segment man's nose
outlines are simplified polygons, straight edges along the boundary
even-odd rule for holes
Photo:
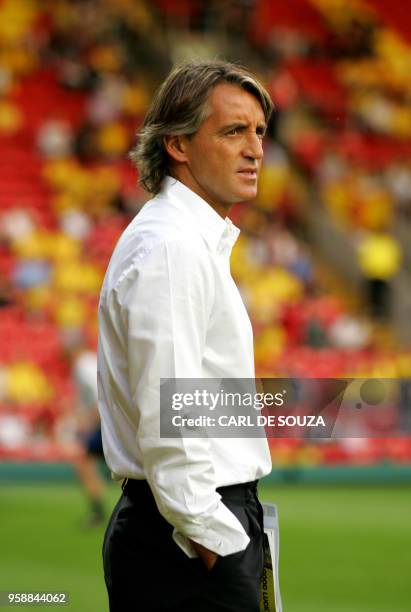
[[[244,146],[243,153],[244,157],[251,158],[257,160],[261,160],[263,157],[263,147],[261,138],[258,134],[254,133],[248,133],[246,141]]]

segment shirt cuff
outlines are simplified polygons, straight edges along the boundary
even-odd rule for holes
[[[173,532],[173,538],[175,542],[189,558],[194,558],[198,556],[191,543],[190,539],[202,545],[220,556],[224,556],[244,550],[250,541],[249,537],[246,533],[240,522],[230,510],[220,501],[216,510],[208,520],[203,532],[199,536],[198,529],[198,525],[193,536],[189,534],[189,527],[184,535],[175,528]]]

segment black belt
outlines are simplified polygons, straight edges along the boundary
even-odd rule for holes
[[[219,487],[215,490],[224,498],[229,499],[248,499],[251,495],[255,495],[257,492],[258,480],[255,481]],[[149,488],[148,482],[144,479],[135,479],[125,478],[122,483],[122,489],[127,494],[137,493],[145,489]]]
[[[236,500],[249,499],[253,495],[257,495],[258,480],[248,482],[231,485],[220,487],[215,490],[222,496],[222,498]]]

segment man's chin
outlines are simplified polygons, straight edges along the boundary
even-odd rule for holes
[[[238,195],[238,203],[245,203],[255,199],[257,195],[257,188],[253,189],[243,190]]]

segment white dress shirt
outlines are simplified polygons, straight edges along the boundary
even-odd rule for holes
[[[177,544],[190,556],[197,556],[188,537],[222,556],[245,549],[250,540],[239,521],[222,502],[216,487],[252,481],[270,473],[271,461],[266,438],[230,439],[160,438],[160,378],[254,378],[253,338],[251,324],[240,295],[230,273],[229,258],[239,231],[228,218],[224,220],[201,198],[177,180],[167,177],[160,193],[144,205],[119,239],[107,270],[101,293],[99,307],[98,390],[105,458],[114,478],[148,479],[161,515],[175,527],[173,536]]]

